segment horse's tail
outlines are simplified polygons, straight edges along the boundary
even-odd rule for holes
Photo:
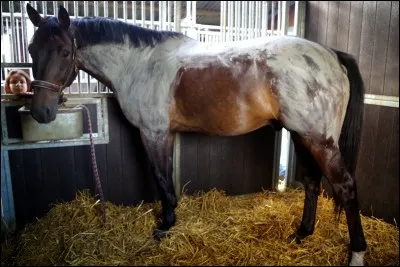
[[[345,164],[347,167],[350,174],[354,177],[356,168],[362,130],[364,106],[364,85],[360,71],[355,59],[350,55],[346,53],[334,50],[341,64],[345,66],[347,70],[347,74],[350,85],[349,99],[343,124],[339,141],[339,148],[343,157]]]
[[[364,85],[360,71],[355,59],[350,55],[339,51],[335,51],[338,56],[340,63],[346,67],[350,86],[350,94],[349,99],[339,141],[339,148],[344,159],[346,165],[350,174],[354,176],[357,163],[362,127],[363,122],[364,102]]]

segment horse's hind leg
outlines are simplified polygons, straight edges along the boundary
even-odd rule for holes
[[[159,240],[167,235],[167,231],[174,225],[176,220],[175,211],[174,211],[177,205],[177,200],[172,179],[173,167],[172,153],[173,149],[173,135],[167,132],[154,134],[143,129],[140,130],[142,140],[154,170],[156,178],[156,182],[162,205],[162,212],[163,216],[161,225],[154,231],[154,238]]]
[[[321,169],[324,175],[332,186],[334,192],[336,205],[340,205],[345,210],[349,233],[350,239],[350,245],[352,252],[352,258],[349,265],[363,265],[363,259],[365,251],[367,247],[361,223],[361,219],[359,214],[359,210],[356,185],[355,179],[351,176],[346,167],[338,145],[335,145],[331,138],[327,140],[325,139],[313,138],[309,136],[301,136],[300,139],[303,144],[308,148]]]
[[[292,234],[288,239],[289,242],[296,241],[296,243],[300,243],[302,239],[308,236],[313,234],[315,227],[315,220],[317,207],[317,203],[318,197],[320,193],[320,183],[322,174],[318,165],[308,149],[303,145],[296,134],[297,133],[292,133],[292,139],[294,143],[295,151],[297,156],[297,160],[305,169],[305,174],[302,180],[304,187],[305,193],[304,206],[302,220],[300,226],[295,233]]]

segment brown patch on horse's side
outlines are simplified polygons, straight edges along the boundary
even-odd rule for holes
[[[243,55],[243,57],[231,57],[230,61],[235,66],[226,66],[222,63],[215,61],[202,68],[192,67],[182,67],[178,72],[177,77],[173,84],[173,93],[170,108],[171,131],[200,131],[207,134],[224,135],[238,135],[252,131],[270,123],[272,119],[279,120],[280,112],[277,96],[274,92],[267,77],[268,68],[265,62],[255,60]]]

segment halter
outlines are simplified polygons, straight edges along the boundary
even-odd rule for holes
[[[64,84],[61,86],[45,81],[39,80],[35,80],[31,82],[31,87],[33,88],[38,87],[56,92],[60,95],[60,102],[64,102],[63,100],[62,91],[71,83],[69,82],[73,77],[74,73],[78,73],[78,68],[76,62],[76,53],[77,49],[76,40],[77,39],[73,38],[72,57],[72,64],[69,71],[67,78]]]

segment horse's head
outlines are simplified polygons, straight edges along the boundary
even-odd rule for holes
[[[40,123],[49,123],[55,119],[63,89],[71,84],[74,80],[78,72],[76,58],[76,44],[70,26],[70,20],[68,12],[61,6],[59,7],[58,18],[52,17],[43,18],[28,2],[27,7],[27,12],[32,24],[39,28],[35,32],[28,49],[33,61],[32,69],[35,80],[31,84],[34,94],[32,99],[31,112],[34,119]]]

